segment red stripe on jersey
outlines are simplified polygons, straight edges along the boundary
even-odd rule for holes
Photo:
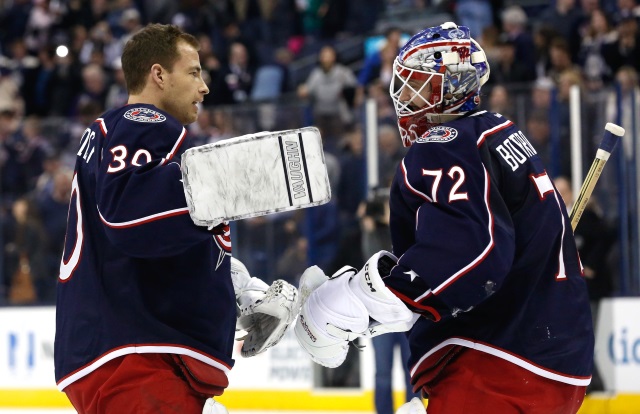
[[[106,138],[108,130],[107,132],[107,130],[106,125],[103,118],[98,118],[93,122],[98,123],[100,129],[104,137]]]
[[[189,213],[188,208],[181,208],[160,213],[133,220],[126,222],[116,223],[112,223],[108,221],[104,218],[99,210],[98,210],[101,221],[106,225],[112,228],[127,228],[134,227],[139,225],[146,224],[158,220]]]
[[[498,132],[508,127],[513,125],[512,121],[507,121],[483,132],[480,136],[477,142],[477,147],[480,147],[483,143],[485,139],[489,136]]]
[[[437,322],[441,319],[441,315],[439,313],[435,308],[425,305],[419,303],[411,299],[405,295],[394,289],[388,286],[386,287],[401,300],[406,303],[410,306],[415,308],[421,310],[428,312],[433,317],[433,321]]]
[[[186,136],[187,130],[183,127],[182,131],[178,139],[171,150],[167,155],[162,161],[159,165],[164,165],[167,161],[171,160],[178,151],[184,141]]]

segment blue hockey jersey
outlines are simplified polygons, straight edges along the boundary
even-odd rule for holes
[[[479,110],[461,118],[430,128],[412,146],[400,164],[392,186],[390,204],[393,251],[400,260],[385,281],[388,287],[410,307],[423,315],[409,333],[411,348],[411,374],[414,379],[434,365],[453,347],[468,347],[500,357],[543,377],[575,385],[587,385],[591,378],[594,340],[589,302],[581,265],[566,208],[533,147],[522,132],[510,121],[498,114]]]
[[[131,353],[169,353],[187,355],[228,373],[233,364],[231,357],[235,330],[235,296],[230,273],[230,241],[228,226],[215,234],[194,224],[189,216],[181,178],[179,159],[186,146],[186,129],[170,115],[151,105],[134,104],[109,111],[87,128],[81,138],[74,175],[65,244],[58,283],[55,352],[55,377],[60,390],[114,358]]]

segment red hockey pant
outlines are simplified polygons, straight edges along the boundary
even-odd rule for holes
[[[170,354],[129,354],[115,359],[103,365],[88,375],[67,386],[64,390],[78,414],[201,414],[206,399],[215,395],[221,395],[228,382],[225,374],[212,367],[206,367],[209,374],[206,384],[190,376],[190,370],[179,356]],[[196,360],[190,360],[190,366]]]

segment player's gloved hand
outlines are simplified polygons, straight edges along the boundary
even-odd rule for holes
[[[340,365],[346,357],[349,343],[359,336],[373,336],[386,332],[402,332],[410,329],[416,319],[411,311],[384,284],[381,277],[388,275],[397,260],[390,252],[382,251],[373,255],[359,272],[353,267],[344,267],[329,278],[316,266],[308,268],[303,274],[300,281],[300,313],[295,328],[295,334],[300,344],[309,354],[312,360],[324,366],[332,368]]]
[[[282,280],[275,280],[270,287],[261,280],[255,277],[251,277],[246,267],[238,260],[231,257],[231,272],[238,308],[238,318],[236,324],[236,330],[246,330],[247,334],[237,340],[244,340],[241,352],[242,357],[250,357],[256,355],[277,344],[297,315],[297,288]]]
[[[415,397],[408,402],[402,405],[395,414],[427,414],[426,410],[422,402],[419,398]]]

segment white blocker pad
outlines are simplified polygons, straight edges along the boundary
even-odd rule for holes
[[[182,156],[181,165],[185,194],[191,218],[198,226],[215,226],[224,221],[229,221],[320,205],[330,201],[331,193],[319,130],[315,126],[298,129],[250,134],[188,149]]]

